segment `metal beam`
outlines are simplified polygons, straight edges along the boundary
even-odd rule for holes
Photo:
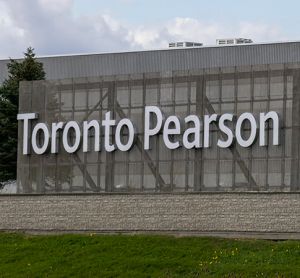
[[[236,161],[240,167],[242,172],[249,181],[249,183],[250,187],[256,190],[260,189],[259,188],[257,184],[251,174],[251,173],[248,168],[244,161],[242,160],[241,156],[236,148],[232,147],[228,148],[237,159]],[[206,95],[205,96],[205,106],[208,111],[209,114],[214,114],[215,112],[214,108],[213,107],[208,99]],[[221,134],[222,138],[226,139],[224,135],[225,134]]]
[[[160,189],[163,189],[163,186],[165,186],[165,183],[163,179],[159,173],[149,154],[144,150],[143,145],[140,139],[137,136],[136,143],[136,144],[138,148],[143,155],[145,160],[147,163],[153,175],[157,178],[157,181],[160,186]],[[126,116],[118,102],[116,100],[116,111],[119,115],[121,118],[125,118]],[[156,173],[158,173],[157,176],[158,177],[156,177]]]

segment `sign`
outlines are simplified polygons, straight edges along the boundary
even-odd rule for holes
[[[151,147],[151,138],[162,133],[164,143],[167,148],[172,150],[181,147],[188,149],[209,148],[211,145],[210,135],[213,123],[219,128],[221,136],[217,141],[217,146],[221,148],[230,148],[235,142],[242,147],[250,147],[259,137],[259,146],[266,146],[268,143],[266,132],[266,127],[268,122],[272,122],[272,145],[279,145],[279,117],[277,112],[273,111],[265,113],[259,113],[257,120],[252,113],[246,112],[237,117],[231,113],[206,115],[201,118],[196,115],[188,115],[183,120],[174,115],[165,117],[159,107],[155,106],[146,106],[144,112],[144,149],[148,151]],[[62,143],[64,150],[69,153],[75,153],[79,149],[82,143],[83,152],[91,151],[89,144],[89,138],[92,134],[94,139],[93,151],[97,152],[103,149],[108,152],[112,152],[118,150],[126,152],[130,150],[134,144],[137,132],[137,128],[133,122],[127,118],[122,119],[118,122],[112,118],[112,112],[108,111],[105,115],[104,120],[100,121],[95,120],[85,121],[81,124],[75,121],[61,122],[51,123],[50,127],[45,123],[37,123],[30,133],[30,127],[33,121],[38,119],[38,113],[28,113],[18,114],[17,119],[23,122],[23,148],[22,153],[26,155],[30,154],[30,145],[34,152],[39,155],[49,152],[54,154],[58,152],[58,144]],[[245,135],[244,127],[247,122],[249,134]],[[103,133],[104,143],[100,142],[100,137]],[[110,139],[114,136],[113,140]]]

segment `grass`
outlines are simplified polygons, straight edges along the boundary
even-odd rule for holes
[[[189,237],[179,238],[167,236],[155,236],[141,235],[135,236],[113,235],[97,235],[93,234],[75,235],[36,236],[23,234],[0,233],[0,277],[300,277],[300,241],[235,240],[229,239]]]

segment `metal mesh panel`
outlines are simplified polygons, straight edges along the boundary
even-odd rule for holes
[[[101,133],[101,151],[83,153],[81,148],[76,154],[67,154],[59,143],[59,153],[39,156],[33,153],[27,156],[22,155],[21,150],[22,143],[19,139],[18,172],[18,193],[79,192],[135,192],[229,191],[278,190],[282,191],[299,190],[299,139],[300,78],[298,66],[292,65],[264,66],[233,68],[220,68],[203,71],[187,71],[72,79],[56,81],[42,81],[22,84],[20,94],[20,112],[36,112],[40,114],[39,121],[48,122],[75,120],[79,122],[95,119],[102,121],[106,112],[111,111],[114,119],[119,120],[125,117],[129,118],[137,125],[137,140],[133,148],[127,152],[116,151],[112,153],[105,152],[103,145],[104,139]],[[151,151],[143,150],[144,110],[145,105],[158,105],[165,115],[176,115],[182,118],[193,113],[201,117],[205,114],[219,113],[232,113],[238,115],[244,112],[251,112],[255,115],[272,110],[278,112],[282,120],[280,130],[280,146],[271,146],[272,126],[268,126],[268,146],[259,147],[257,142],[250,148],[243,148],[235,144],[229,149],[219,149],[216,144],[221,135],[216,126],[211,126],[211,147],[206,149],[186,149],[168,150],[164,144],[161,135],[151,138]],[[245,136],[249,133],[249,127],[246,123],[243,127]],[[93,133],[90,133],[89,144],[93,150]],[[19,123],[19,131],[22,135],[22,125]]]

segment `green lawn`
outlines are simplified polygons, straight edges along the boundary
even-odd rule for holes
[[[163,236],[125,236],[119,235],[111,236],[90,234],[80,235],[37,236],[18,234],[0,233],[0,277],[132,277],[300,277],[300,241],[282,241],[246,240],[236,240],[213,238],[189,237],[178,238]]]

